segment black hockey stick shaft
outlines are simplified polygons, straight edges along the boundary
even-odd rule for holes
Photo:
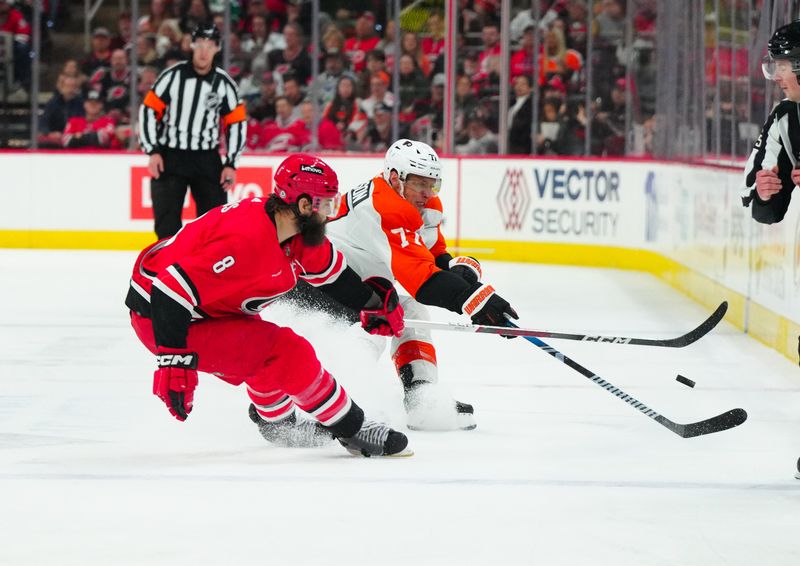
[[[747,418],[746,410],[739,408],[733,409],[711,418],[697,422],[685,424],[676,423],[665,417],[638,400],[565,355],[536,337],[530,336],[524,336],[525,339],[609,392],[674,433],[684,438],[688,438],[720,432],[737,426],[745,422]],[[515,327],[510,321],[508,326]]]
[[[640,345],[675,348],[682,348],[695,342],[712,330],[723,319],[728,307],[728,303],[723,301],[709,317],[693,330],[679,337],[667,339],[650,339],[615,336],[566,333],[528,329],[516,327],[512,328],[504,327],[455,323],[447,323],[410,319],[405,319],[405,324],[409,327],[436,330],[446,330],[479,333],[484,333],[530,337],[549,338],[628,345]]]

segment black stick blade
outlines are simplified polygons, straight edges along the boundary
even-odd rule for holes
[[[742,424],[746,421],[747,417],[746,411],[740,408],[736,408],[711,418],[698,422],[686,424],[682,424],[676,423],[660,415],[654,419],[670,430],[684,438],[690,438],[719,432],[733,428]]]
[[[684,347],[695,342],[710,332],[724,317],[727,311],[728,307],[727,301],[723,301],[714,312],[708,318],[695,329],[681,337],[671,340],[664,340],[672,347]]]

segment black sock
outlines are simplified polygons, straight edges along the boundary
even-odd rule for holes
[[[341,419],[334,424],[327,427],[336,438],[349,438],[354,436],[360,430],[364,420],[364,412],[351,398],[351,408]]]

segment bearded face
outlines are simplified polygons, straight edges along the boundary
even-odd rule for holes
[[[298,223],[300,230],[300,235],[305,246],[312,247],[319,246],[324,242],[325,234],[325,218],[317,212],[313,212],[310,216],[306,216],[298,215]]]

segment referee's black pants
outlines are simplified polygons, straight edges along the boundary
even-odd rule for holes
[[[151,190],[155,229],[158,239],[170,237],[179,231],[182,226],[181,218],[187,185],[190,189],[196,205],[198,217],[211,209],[227,203],[227,194],[220,184],[220,178],[223,166],[218,150],[178,150],[166,149],[162,151],[164,169],[158,179],[151,179]]]

